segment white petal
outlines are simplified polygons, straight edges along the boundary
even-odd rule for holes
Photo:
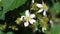
[[[44,26],[42,29],[43,33],[46,29]]]
[[[34,0],[32,0],[32,3],[34,3]]]
[[[30,15],[29,10],[26,10],[25,15],[28,16]]]
[[[43,15],[46,16],[46,11],[45,12],[44,10]]]
[[[37,21],[33,19],[32,18],[29,22],[31,23],[29,24],[32,24]]]
[[[28,21],[26,22],[24,22],[24,26],[27,27],[29,25]]]
[[[44,28],[42,28],[42,32],[44,32]]]
[[[26,16],[21,16],[20,20],[24,20],[22,19]]]
[[[54,21],[50,20],[51,27],[53,27],[53,22]]]
[[[42,4],[37,4],[37,7],[40,8],[42,7]]]
[[[42,9],[41,9],[37,12],[40,13],[44,10]]]
[[[51,21],[50,19],[50,23],[53,23],[52,19]]]
[[[34,18],[35,16],[35,14],[31,14],[30,17],[30,18]]]

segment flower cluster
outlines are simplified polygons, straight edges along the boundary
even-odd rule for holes
[[[18,22],[18,25],[21,20],[23,22],[25,27],[28,27],[29,26],[29,24],[32,24],[33,25],[35,23],[36,24],[37,23],[37,20],[33,18],[35,18],[39,19],[40,21],[39,23],[40,23],[40,26],[42,27],[42,31],[44,32],[45,30],[47,30],[46,26],[47,26],[47,23],[49,20],[46,13],[48,11],[48,8],[47,5],[43,1],[42,4],[39,3],[34,3],[34,0],[32,0],[32,3],[34,7],[32,7],[33,8],[33,10],[37,10],[35,9],[36,7],[39,8],[39,10],[35,12],[34,12],[34,14],[30,14],[30,11],[28,10],[25,11],[25,15],[21,16],[21,18],[20,17],[18,21],[16,20],[16,22]],[[40,13],[43,12],[43,17],[40,14],[38,15],[38,13]],[[50,20],[50,23],[53,26],[53,23],[52,20]],[[42,18],[39,17],[40,15]],[[38,17],[36,15],[38,15]],[[34,6],[35,5],[35,6]],[[37,14],[36,14],[37,13]]]

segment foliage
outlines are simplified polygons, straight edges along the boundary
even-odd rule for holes
[[[60,13],[60,3],[56,2],[58,3],[54,3],[54,5],[50,10],[51,14],[52,14],[56,15]]]
[[[0,34],[14,34],[19,32],[20,33],[20,32],[22,33],[23,32],[27,31],[28,34],[31,31],[31,33],[33,32],[35,34],[35,33],[38,33],[41,34],[41,33],[45,33],[48,32],[48,34],[57,34],[57,33],[60,34],[59,32],[60,32],[59,28],[60,28],[60,25],[57,25],[57,23],[55,23],[56,21],[59,21],[56,19],[56,15],[59,15],[60,14],[60,3],[59,0],[50,0],[48,1],[48,0],[47,1],[46,0],[0,0],[0,21],[2,21],[0,25]],[[50,2],[52,2],[52,4]],[[28,9],[26,9],[27,7]],[[55,20],[55,22],[53,22]],[[54,4],[52,5],[52,4]],[[6,15],[8,15],[6,16]],[[53,26],[53,25],[55,25]],[[32,29],[30,30],[30,29]],[[16,12],[17,12],[17,13]],[[8,13],[8,14],[7,14]],[[56,19],[56,20],[55,19]],[[3,20],[3,21],[2,20]],[[59,22],[60,22],[60,21]],[[22,32],[21,31],[22,31]],[[56,32],[56,33],[55,33]],[[25,34],[25,33],[24,34]]]
[[[6,13],[10,10],[12,10],[19,7],[20,6],[21,6],[27,1],[25,0],[1,0],[2,5],[1,3],[2,6],[0,6],[4,8],[2,9],[4,10],[0,11],[0,19],[5,20],[5,13]]]

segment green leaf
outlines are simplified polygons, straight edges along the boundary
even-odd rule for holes
[[[56,24],[55,23],[53,29],[52,27],[50,33],[53,34],[60,34],[60,25]]]
[[[1,30],[0,30],[0,34],[6,34]]]
[[[28,0],[2,0],[3,2],[2,6],[3,4],[3,11],[0,11],[1,15],[0,13],[0,19],[3,19],[3,21],[5,17],[5,13],[6,13],[10,10],[12,10],[19,7],[20,6],[21,6]]]
[[[27,1],[25,0],[3,0],[3,8],[4,6],[3,10],[6,11],[7,11],[17,8],[22,5]]]
[[[13,32],[7,32],[7,34],[13,34]]]
[[[54,14],[55,15],[59,13],[60,11],[60,3],[55,3],[54,5],[50,10],[51,14]]]

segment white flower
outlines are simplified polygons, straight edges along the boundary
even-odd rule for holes
[[[48,6],[47,8],[46,4],[42,3],[42,4],[37,3],[36,6],[41,9],[38,10],[38,13],[41,13],[44,9],[43,15],[46,16],[46,11],[48,10]]]
[[[46,11],[48,10],[48,6],[47,8],[46,4],[42,3],[42,4],[37,3],[36,6],[41,9],[43,9],[42,12],[43,10]]]
[[[30,14],[28,9],[27,11],[26,9],[25,16],[21,16],[20,20],[23,20],[21,21],[25,20],[27,22],[24,22],[24,26],[26,27],[30,24],[28,23],[33,24],[35,22],[37,22],[33,19],[35,16],[35,14]]]

